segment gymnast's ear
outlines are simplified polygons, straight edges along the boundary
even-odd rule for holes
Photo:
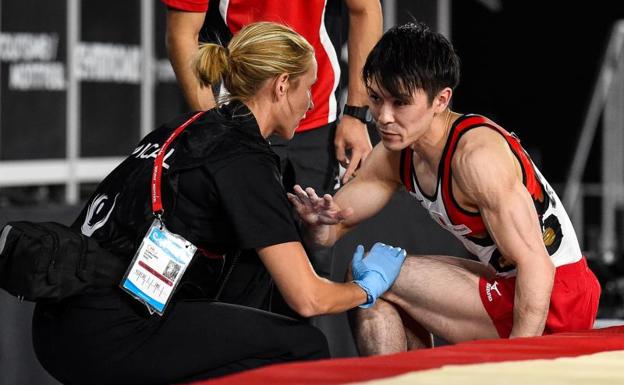
[[[446,110],[448,107],[453,94],[453,90],[449,87],[445,87],[440,91],[438,93],[434,98],[432,102],[432,106],[436,113],[440,113]]]

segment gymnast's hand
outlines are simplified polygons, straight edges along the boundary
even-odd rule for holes
[[[314,243],[322,245],[330,245],[335,241],[331,227],[341,223],[350,216],[354,211],[350,208],[342,209],[333,199],[332,195],[326,194],[322,197],[318,197],[314,189],[309,187],[304,190],[300,185],[295,185],[294,190],[295,194],[288,193],[287,195],[289,200],[293,205],[299,217],[307,226],[308,230],[308,234]]]
[[[364,255],[364,247],[359,244],[353,256],[352,267],[353,282],[360,286],[367,294],[367,302],[359,306],[365,308],[371,307],[379,296],[380,296],[390,288],[399,274],[402,264],[406,257],[406,252],[403,248],[389,246],[382,243],[376,243],[365,258]]]

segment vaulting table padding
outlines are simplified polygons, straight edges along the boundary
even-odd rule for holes
[[[369,385],[420,384],[483,384],[484,378],[495,379],[497,383],[514,384],[605,384],[624,383],[624,325],[582,332],[568,333],[533,338],[486,340],[462,343],[455,345],[378,357],[322,360],[314,362],[281,364],[249,371],[212,380],[195,382],[191,385],[232,385],[236,384],[255,385],[263,384],[272,385],[323,385],[365,382]]]

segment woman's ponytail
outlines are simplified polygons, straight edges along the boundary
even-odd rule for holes
[[[202,87],[208,87],[221,81],[224,73],[228,71],[228,56],[227,49],[221,45],[209,43],[200,44],[198,53],[194,60],[192,67],[194,72]]]
[[[218,103],[234,100],[244,101],[253,97],[267,80],[285,73],[290,75],[291,79],[295,79],[307,71],[314,61],[314,49],[306,40],[289,27],[269,22],[260,22],[250,24],[242,28],[231,40],[227,49],[222,46],[214,44],[201,44],[193,65],[193,70],[202,87],[211,86],[221,81],[227,92],[223,97],[219,97]]]

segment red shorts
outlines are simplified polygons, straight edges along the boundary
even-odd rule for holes
[[[586,260],[583,258],[578,262],[557,267],[551,297],[550,307],[545,326],[544,334],[591,329],[596,317],[601,290],[600,285],[592,271],[588,268]],[[513,319],[513,308],[516,277],[488,279],[481,277],[479,284],[479,290],[482,302],[488,314],[492,320],[501,338],[508,338],[512,329]]]

